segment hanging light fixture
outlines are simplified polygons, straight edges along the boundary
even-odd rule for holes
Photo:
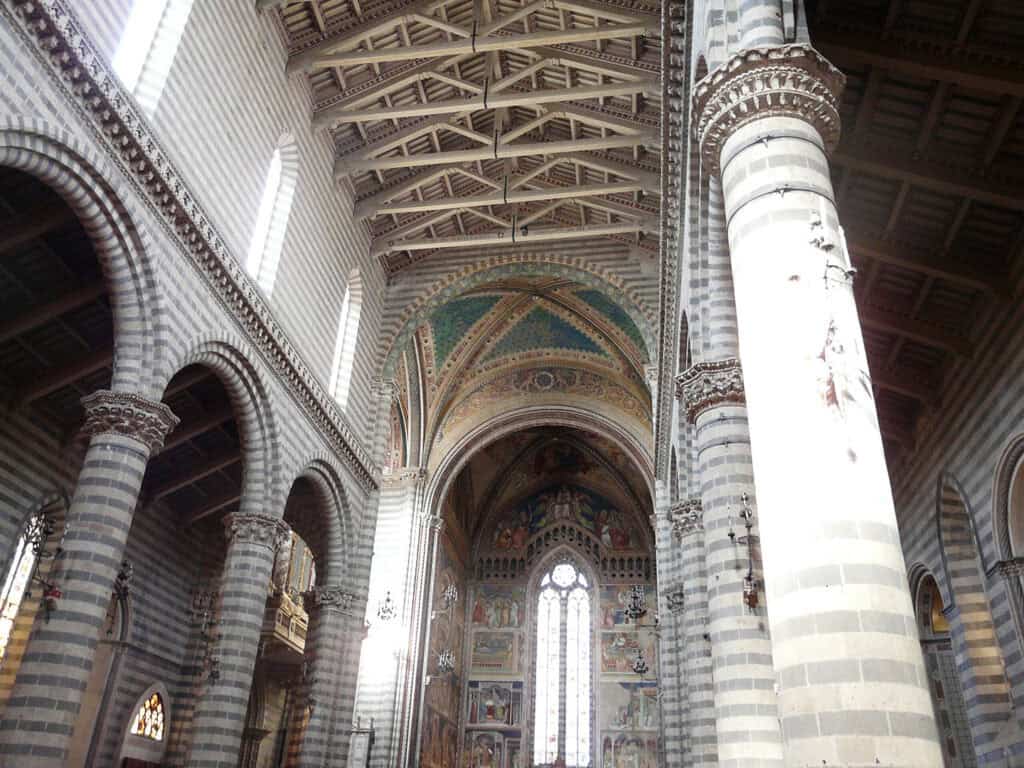
[[[455,659],[453,651],[449,649],[443,649],[438,656],[438,669],[440,674],[448,674],[453,672],[455,668]]]
[[[442,597],[445,603],[445,608],[448,609],[452,607],[458,600],[459,594],[456,585],[452,582],[446,586],[442,593]]]
[[[631,589],[628,603],[625,611],[628,618],[634,621],[639,621],[647,612],[644,587],[641,585],[634,585]]]
[[[390,590],[388,590],[384,600],[379,603],[377,611],[377,616],[380,621],[386,623],[395,619],[397,615],[397,608],[391,597]]]

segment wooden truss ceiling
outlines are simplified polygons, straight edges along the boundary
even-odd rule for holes
[[[843,138],[832,163],[840,213],[858,275],[856,291],[884,437],[890,454],[914,447],[919,420],[940,406],[938,395],[944,381],[961,366],[970,365],[981,343],[1014,300],[1024,236],[1024,57],[1024,6],[1015,0],[820,0],[809,9],[815,46],[846,73],[848,80],[843,107]]]
[[[660,180],[660,4],[649,0],[259,0],[260,7],[278,7],[289,50],[288,73],[305,72],[314,98],[314,124],[331,132],[337,149],[335,176],[349,179],[356,192],[355,218],[371,223],[372,250],[390,274],[445,249],[516,243],[548,243],[586,238],[612,238],[656,255]]]

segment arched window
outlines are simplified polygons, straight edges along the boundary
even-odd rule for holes
[[[193,0],[135,0],[118,49],[113,62],[115,71],[124,84],[132,93],[146,114],[152,116],[155,111],[168,76],[191,10]]]
[[[297,150],[293,139],[286,135],[280,141],[272,156],[248,251],[246,267],[264,293],[269,297],[272,292],[281,255],[297,178]]]
[[[552,765],[560,756],[567,768],[585,768],[591,766],[591,700],[592,654],[590,585],[583,573],[570,563],[565,562],[557,564],[541,579],[537,605],[536,675],[534,721],[534,765]]]
[[[131,734],[158,742],[163,741],[164,737],[165,722],[163,700],[158,692],[154,692],[142,702],[136,714],[131,727]]]
[[[361,309],[362,286],[358,268],[350,273],[341,308],[332,365],[329,390],[342,408],[346,407],[351,382]]]
[[[0,594],[0,663],[2,663],[23,600],[28,590],[39,559],[44,553],[48,537],[53,533],[55,525],[51,516],[52,504],[45,504],[27,517],[19,537],[3,583],[3,588]]]

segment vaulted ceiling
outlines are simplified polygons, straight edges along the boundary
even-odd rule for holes
[[[278,7],[289,54],[288,71],[305,73],[314,101],[314,124],[330,132],[337,148],[335,175],[350,182],[356,194],[355,218],[371,222],[372,252],[390,274],[445,249],[511,243],[553,243],[584,238],[611,238],[656,255],[660,188],[660,4],[646,0],[369,0],[259,0],[260,7]]]

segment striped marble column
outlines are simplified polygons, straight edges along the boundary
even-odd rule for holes
[[[178,421],[167,406],[135,395],[102,390],[82,399],[86,414],[83,432],[89,436],[89,443],[68,514],[62,548],[51,571],[50,584],[62,593],[52,610],[40,610],[15,680],[14,688],[0,724],[0,765],[31,768],[64,765],[78,714],[123,553],[148,460],[162,447],[164,438]]]
[[[698,363],[680,376],[679,383],[683,401],[695,430],[701,485],[707,582],[708,622],[712,657],[715,712],[719,767],[770,766],[777,768],[783,765],[782,739],[779,724],[771,646],[765,611],[760,598],[761,571],[756,556],[757,527],[753,527],[749,540],[740,514],[742,494],[753,492],[750,446],[741,368],[737,359]],[[749,582],[754,598],[748,601],[745,591]]]
[[[307,637],[306,661],[309,672],[307,706],[311,706],[311,714],[305,729],[297,766],[312,768],[328,764],[330,755],[347,755],[347,737],[351,727],[355,690],[355,675],[351,658],[353,652],[357,653],[362,633],[357,630],[364,610],[354,595],[340,588],[318,587],[306,593],[304,603],[309,614],[310,631]]]
[[[777,673],[786,765],[942,765],[942,760],[912,606],[851,282],[852,276],[834,202],[826,152],[837,143],[842,75],[808,45],[743,50],[698,84],[693,95],[697,134],[706,162],[721,173],[736,294],[740,348],[749,419],[774,663]]]
[[[197,704],[193,724],[193,740],[187,765],[197,768],[235,768],[238,762],[267,595],[276,550],[288,541],[290,530],[281,520],[269,516],[240,512],[226,516],[224,523],[228,545],[221,579],[218,636],[211,654],[217,665],[209,674],[204,690]]]
[[[688,743],[686,766],[718,766],[713,689],[712,669],[707,621],[707,578],[704,553],[704,533],[700,499],[689,499],[673,507],[670,514],[674,535],[682,551],[681,570],[683,588],[681,613],[685,651],[685,674],[688,703],[687,731]]]

